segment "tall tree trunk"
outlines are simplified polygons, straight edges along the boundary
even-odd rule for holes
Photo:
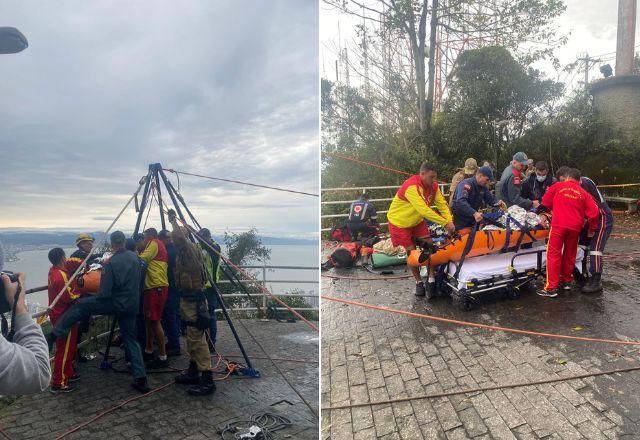
[[[436,41],[438,22],[438,4],[439,0],[432,0],[432,4],[430,28],[429,58],[428,65],[428,91],[425,106],[425,118],[426,124],[425,129],[430,131],[433,112],[434,95],[435,73],[435,65]]]

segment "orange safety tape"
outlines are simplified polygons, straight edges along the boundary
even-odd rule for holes
[[[590,342],[607,343],[621,345],[640,345],[640,341],[626,341],[596,338],[581,337],[568,335],[562,335],[524,330],[457,320],[412,312],[390,308],[385,306],[381,306],[333,297],[325,295],[321,295],[322,299],[376,310],[405,315],[407,316],[462,326],[474,327],[494,331],[500,331],[534,336]]]

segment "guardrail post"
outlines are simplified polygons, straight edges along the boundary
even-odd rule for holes
[[[265,293],[262,293],[262,311],[263,315],[262,317],[262,321],[269,321],[269,320],[266,314],[267,306],[267,298]],[[263,259],[262,275],[263,281],[262,279],[263,286],[266,290],[267,289],[266,282],[266,263]]]

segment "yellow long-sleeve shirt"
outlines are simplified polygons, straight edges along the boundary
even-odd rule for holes
[[[166,249],[163,243],[156,239],[151,239],[140,256],[147,264],[147,269],[145,281],[145,290],[160,287],[164,287],[169,285],[168,280],[168,257]]]
[[[397,227],[404,228],[409,228],[418,225],[422,220],[426,219],[443,226],[447,223],[452,221],[453,218],[447,203],[436,181],[431,187],[425,187],[422,182],[419,175],[414,175],[405,181],[399,189],[396,194],[387,213],[387,217],[390,223]],[[436,211],[430,206],[435,205]]]

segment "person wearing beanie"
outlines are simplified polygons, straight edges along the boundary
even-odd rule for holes
[[[49,387],[51,379],[51,368],[49,360],[49,349],[44,335],[40,326],[31,317],[25,304],[26,278],[24,274],[16,273],[17,283],[5,274],[0,275],[0,281],[2,288],[0,294],[4,294],[7,302],[12,305],[16,294],[20,291],[18,300],[15,307],[15,318],[12,323],[14,332],[12,341],[0,333],[0,395],[22,395],[36,393],[44,391]],[[0,242],[0,272],[4,266],[4,251]]]
[[[136,339],[136,315],[139,309],[141,274],[139,255],[125,248],[126,238],[123,232],[116,231],[109,235],[113,254],[107,262],[103,263],[103,269],[100,284],[100,289],[97,295],[78,299],[58,320],[54,326],[52,334],[54,339],[66,337],[77,322],[89,316],[100,315],[113,315],[118,321],[122,341],[124,345],[126,357],[130,361],[134,380],[131,386],[143,394],[150,390],[147,380],[141,349]]]
[[[449,190],[450,194],[449,201],[449,206],[452,208],[455,197],[456,190],[458,186],[461,181],[468,178],[473,177],[478,169],[478,165],[476,159],[472,158],[468,158],[465,162],[464,167],[459,169],[457,173],[452,177]]]
[[[482,220],[482,214],[478,211],[484,206],[490,206],[494,207],[501,206],[507,208],[502,201],[498,199],[488,190],[487,185],[494,180],[493,171],[487,166],[483,166],[479,168],[474,176],[463,180],[458,186],[452,208],[453,217],[456,230],[472,227],[478,222]]]
[[[501,176],[500,180],[496,186],[496,194],[500,200],[504,201],[508,207],[515,205],[519,206],[527,210],[537,209],[540,204],[538,200],[533,200],[522,197],[521,193],[523,181],[521,174],[525,171],[529,163],[527,155],[523,152],[517,152],[513,157],[510,165],[506,167]]]

